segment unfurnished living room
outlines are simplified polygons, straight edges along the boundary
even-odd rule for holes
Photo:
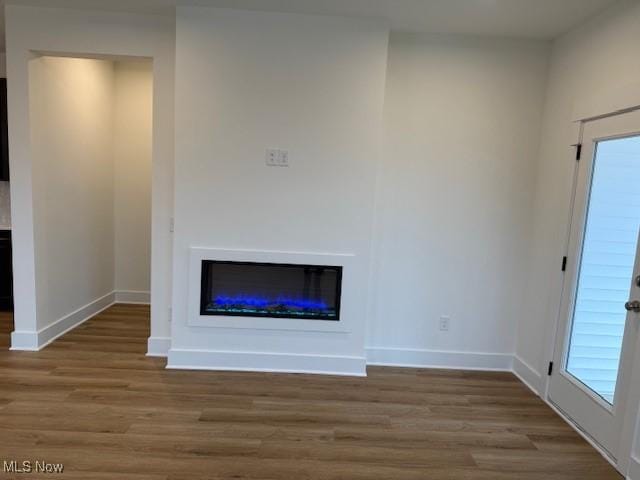
[[[640,0],[0,0],[0,478],[167,480],[640,480]]]

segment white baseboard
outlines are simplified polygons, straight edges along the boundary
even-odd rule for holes
[[[44,328],[37,331],[16,331],[11,333],[11,350],[17,350],[36,351],[41,349],[53,341],[115,303],[115,294],[112,292],[103,296],[63,317]]]
[[[38,346],[38,333],[29,331],[13,331],[11,334],[11,345],[10,350],[23,351],[37,351],[41,348]]]
[[[367,364],[370,365],[448,369],[512,371],[513,355],[508,354],[468,352],[440,351],[420,349],[369,347],[366,350]]]
[[[632,455],[630,461],[629,468],[627,476],[627,480],[640,480],[640,460],[634,455]]]
[[[258,352],[213,351],[205,350],[188,350],[171,348],[169,351],[167,368],[172,369],[201,370],[221,370],[267,372],[297,373],[360,376],[366,376],[366,362],[364,357],[268,353]]]
[[[147,356],[154,357],[167,357],[170,349],[171,343],[171,339],[168,337],[149,337],[148,339]]]
[[[537,395],[542,398],[544,389],[543,381],[543,376],[532,368],[529,364],[516,355],[515,354],[513,362],[513,373],[527,386]]]
[[[139,291],[119,290],[115,290],[115,299],[116,303],[140,304],[144,304],[146,305],[150,304],[151,299],[151,295],[149,291]]]

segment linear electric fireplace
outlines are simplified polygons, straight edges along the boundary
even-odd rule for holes
[[[342,266],[307,265],[207,260],[202,260],[200,307],[200,315],[285,318],[338,321],[340,317],[340,305],[342,274]]]

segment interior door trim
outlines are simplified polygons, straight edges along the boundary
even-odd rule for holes
[[[589,122],[602,119],[633,112],[640,109],[640,105],[635,106],[612,111],[607,113],[604,113],[587,117],[577,120],[583,124]]]

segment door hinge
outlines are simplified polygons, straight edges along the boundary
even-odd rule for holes
[[[548,376],[551,376],[553,372],[553,362],[549,362],[548,369]]]
[[[581,159],[582,145],[581,143],[580,143],[576,145],[576,161],[578,161]]]
[[[561,271],[564,272],[566,271],[567,263],[567,258],[565,255],[562,260],[562,262]]]

